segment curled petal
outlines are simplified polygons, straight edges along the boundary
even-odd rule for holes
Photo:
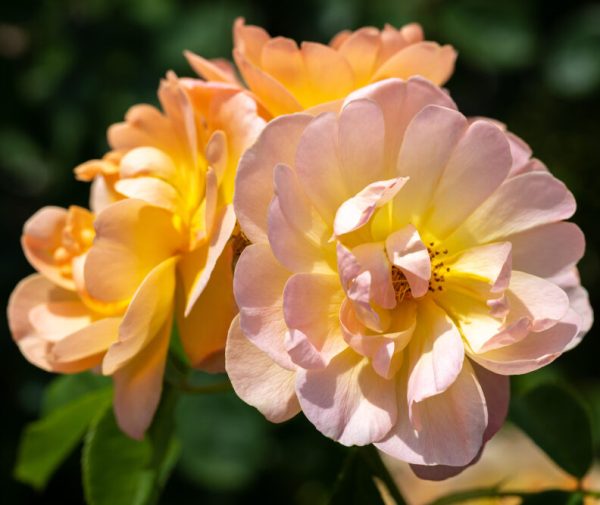
[[[399,268],[406,277],[411,289],[412,296],[416,298],[421,297],[428,292],[429,282],[431,275],[431,262],[428,250],[415,227],[409,224],[403,228],[389,235],[386,241],[386,249],[390,263]]]
[[[373,182],[360,191],[353,197],[343,203],[336,212],[334,223],[334,232],[337,236],[345,234],[355,230],[367,223],[373,215],[377,208],[381,207],[394,198],[404,185],[408,179],[403,177],[381,181]]]
[[[529,333],[526,338],[523,338],[512,345],[508,345],[479,354],[470,353],[471,358],[485,368],[495,373],[503,375],[512,375],[528,373],[538,369],[550,363],[571,347],[573,340],[577,338],[581,321],[580,316],[570,309],[565,317],[559,322],[547,330]]]

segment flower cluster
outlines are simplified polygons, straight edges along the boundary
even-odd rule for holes
[[[418,24],[340,33],[327,45],[271,36],[239,19],[234,26],[234,65],[185,53],[201,80],[167,74],[158,91],[161,108],[137,104],[107,133],[111,151],[74,169],[77,179],[91,182],[90,209],[45,207],[26,222],[21,244],[36,273],[19,283],[7,308],[11,331],[25,358],[45,370],[66,374],[91,369],[115,379],[114,409],[120,427],[133,438],[143,438],[159,402],[172,329],[175,323],[190,364],[205,371],[227,371],[236,393],[272,421],[281,422],[302,411],[321,433],[346,445],[372,445],[411,465],[418,475],[433,479],[455,474],[473,462],[504,421],[509,397],[508,376],[538,370],[578,343],[591,324],[592,314],[575,266],[584,252],[584,237],[576,225],[564,221],[576,211],[573,196],[532,153],[528,146],[497,121],[463,116],[442,86],[454,71],[455,50],[426,40]]]

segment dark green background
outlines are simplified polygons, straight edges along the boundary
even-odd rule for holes
[[[108,125],[121,119],[129,105],[140,102],[154,103],[158,80],[171,68],[181,75],[192,75],[181,53],[186,48],[208,57],[230,57],[231,23],[238,14],[267,28],[272,34],[326,42],[340,29],[421,21],[429,39],[455,45],[460,53],[456,73],[448,85],[461,110],[468,115],[487,115],[501,120],[531,145],[536,155],[573,190],[580,206],[574,219],[584,229],[588,242],[587,254],[581,264],[582,279],[594,302],[600,295],[600,175],[600,4],[591,2],[455,0],[451,1],[379,0],[288,2],[277,1],[69,0],[24,0],[0,5],[0,207],[2,231],[0,294],[2,307],[15,284],[32,270],[20,252],[19,239],[22,223],[42,205],[86,204],[88,186],[73,180],[72,170],[79,162],[102,155],[107,148],[104,134]],[[301,416],[282,426],[271,425],[229,393],[208,397],[188,397],[180,409],[180,432],[184,439],[184,455],[165,491],[163,504],[265,503],[316,504],[328,494],[344,455],[342,448],[319,435]],[[19,433],[25,423],[36,418],[44,385],[52,377],[35,369],[23,359],[12,342],[3,319],[0,343],[0,451],[0,501],[4,504],[82,504],[77,454],[73,455],[41,495],[11,480],[11,474]],[[598,406],[600,344],[594,328],[580,346],[544,371],[520,382],[550,375],[573,384]]]

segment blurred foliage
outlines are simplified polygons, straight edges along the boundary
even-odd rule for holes
[[[600,8],[596,2],[545,0],[491,2],[486,0],[312,0],[301,2],[215,0],[25,0],[0,4],[0,88],[2,99],[0,122],[0,209],[2,213],[1,290],[3,307],[16,283],[31,271],[18,246],[22,223],[42,205],[87,204],[87,185],[73,181],[72,170],[78,163],[102,155],[106,149],[105,128],[122,118],[129,105],[140,102],[156,103],[157,82],[169,68],[181,75],[193,75],[181,54],[186,48],[210,57],[230,57],[232,20],[240,14],[274,34],[327,42],[339,29],[420,21],[430,39],[455,45],[460,52],[456,73],[448,85],[455,100],[466,114],[494,116],[527,141],[535,152],[574,191],[579,207],[575,220],[587,235],[588,250],[581,264],[582,279],[597,307],[600,294],[600,233],[597,222],[600,211],[600,141]],[[324,438],[300,416],[282,425],[270,425],[229,391],[211,396],[187,396],[176,412],[177,432],[182,441],[181,458],[160,502],[166,505],[260,503],[318,504],[327,502],[343,460],[344,448]],[[25,424],[45,414],[40,423],[48,422],[57,406],[83,400],[85,393],[73,382],[52,387],[42,406],[42,390],[51,377],[28,364],[16,350],[4,322],[4,338],[0,339],[0,375],[4,415],[0,420],[0,486],[3,504],[82,504],[78,450],[73,452],[59,470],[43,492],[37,492],[11,479],[18,440]],[[600,455],[600,385],[598,375],[599,339],[594,328],[580,346],[543,371],[513,380],[515,392],[524,391],[549,379],[573,383],[587,399],[592,413],[596,456]],[[100,426],[110,434],[110,417]]]
[[[593,462],[593,450],[592,431],[589,414],[584,404],[580,400],[575,393],[560,385],[547,382],[528,390],[522,394],[513,396],[511,403],[511,409],[510,418],[543,450],[565,471],[580,479],[588,473]]]

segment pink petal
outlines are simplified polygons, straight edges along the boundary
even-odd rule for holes
[[[428,292],[429,282],[431,275],[431,261],[427,247],[422,241],[418,232],[414,226],[410,224],[388,236],[386,240],[386,249],[390,263],[398,267],[405,276],[410,286],[412,296],[416,298],[423,296]]]
[[[396,305],[395,294],[391,277],[391,265],[387,257],[383,243],[375,243],[372,242],[359,245],[352,249],[352,253],[362,268],[370,272],[372,281],[370,288],[370,298],[381,307],[387,309],[393,309]]]
[[[449,286],[443,292],[436,297],[437,303],[447,311],[454,319],[467,345],[475,352],[479,352],[494,339],[498,340],[516,341],[526,336],[530,329],[530,320],[526,317],[517,317],[506,326],[504,318],[495,316],[495,311],[502,311],[493,304],[491,309],[489,302],[487,304],[485,298],[464,289],[454,289]]]
[[[353,101],[347,104],[342,110],[339,117],[339,150],[342,176],[352,194],[357,193],[367,186],[374,180],[388,179],[394,176],[392,167],[384,165],[384,150],[385,129],[383,113],[377,104],[370,100],[363,99]]]
[[[337,236],[345,234],[355,230],[367,223],[373,215],[377,209],[381,207],[393,199],[402,188],[408,179],[406,178],[396,178],[388,180],[372,182],[354,196],[341,204],[336,213],[334,223],[334,232]]]
[[[333,257],[333,245],[328,243],[328,239],[331,232],[311,205],[303,191],[294,172],[288,166],[279,164],[274,169],[275,196],[269,208],[268,232],[269,242],[274,254],[283,265],[295,272],[308,271],[318,271],[331,272],[326,255]]]
[[[410,370],[407,388],[407,395],[410,419],[417,430],[421,428],[421,421],[418,415],[420,411],[415,404],[444,392],[457,380],[463,366],[464,350],[462,339],[460,333],[451,319],[445,311],[430,301],[425,301],[418,306],[417,325],[408,348],[409,361],[408,365]]]
[[[485,398],[481,387],[469,361],[465,359],[462,370],[452,385],[443,393],[427,399],[416,405],[421,426],[418,431],[410,422],[406,400],[407,377],[403,377],[398,386],[398,420],[394,428],[385,439],[375,444],[377,448],[395,458],[419,465],[438,465],[461,466],[469,464],[478,454],[483,444],[484,435],[488,422],[488,417]]]
[[[373,308],[370,303],[370,298],[372,279],[370,272],[362,269],[353,253],[340,243],[337,243],[337,254],[338,272],[342,286],[348,298],[352,303],[358,317],[363,324],[376,331],[383,331],[385,324],[378,313]]]
[[[484,443],[491,439],[503,425],[507,415],[510,396],[510,385],[508,377],[495,374],[486,370],[475,363],[470,362],[484,394],[488,413],[488,424],[483,437]],[[483,453],[484,445],[475,457],[467,465],[459,466],[435,465],[431,466],[417,465],[411,465],[411,468],[419,478],[429,480],[439,481],[444,480],[459,474],[467,468],[477,463]]]
[[[337,117],[335,113],[323,113],[315,118],[305,129],[298,145],[294,165],[300,182],[305,192],[325,222],[331,223],[339,206],[353,194],[347,187],[341,172],[338,151],[338,128]]]
[[[311,116],[298,114],[274,119],[263,131],[254,145],[247,150],[240,161],[236,179],[236,189],[234,197],[234,208],[242,229],[251,242],[267,242],[267,223],[268,209],[274,194],[273,187],[273,169],[279,163],[293,165],[298,141],[307,124],[312,120]]]
[[[568,295],[571,307],[581,318],[579,331],[576,337],[568,346],[567,350],[574,348],[591,328],[594,321],[594,316],[587,290],[580,285],[580,276],[576,267],[571,267],[554,277],[553,281],[563,289]]]
[[[367,445],[383,438],[395,424],[397,410],[395,392],[395,381],[386,380],[374,373],[368,361],[350,349],[333,359],[326,368],[306,371],[301,369],[297,372],[296,390],[302,410],[315,427],[325,435],[345,445]]]
[[[409,178],[406,189],[401,198],[394,200],[394,214],[400,222],[410,221],[415,222],[422,217],[430,204],[431,198],[443,172],[458,142],[463,135],[467,128],[467,121],[464,116],[452,108],[435,105],[428,105],[416,114],[406,129],[397,160],[397,174]],[[432,138],[436,138],[436,142],[431,142]]]
[[[228,337],[226,351],[226,369],[236,394],[247,403],[255,407],[269,420],[276,423],[285,421],[296,415],[300,410],[295,390],[295,372],[281,367],[246,338],[240,327],[239,318],[235,318],[232,322]]]
[[[366,98],[373,100],[378,103],[384,115],[386,136],[385,141],[385,162],[387,166],[395,166],[400,146],[407,127],[415,115],[428,105],[439,105],[456,110],[456,106],[448,94],[430,82],[420,77],[412,77],[406,81],[398,79],[387,79],[364,87],[348,95],[344,103],[345,104],[357,99]]]
[[[585,238],[578,226],[573,223],[565,222],[558,222],[540,226],[506,238],[512,243],[513,268],[544,278],[550,278],[565,268],[578,262],[583,255],[585,246]]]
[[[443,172],[432,199],[432,211],[427,220],[428,228],[434,236],[443,237],[449,234],[456,228],[497,189],[508,174],[512,162],[509,145],[503,132],[497,127],[486,121],[478,121],[470,125],[456,146]]]
[[[470,354],[471,358],[485,368],[495,373],[503,375],[511,375],[528,373],[538,369],[550,363],[568,349],[573,339],[577,337],[581,319],[574,311],[570,310],[562,320],[547,330],[538,332],[532,332],[518,342],[480,354]]]
[[[523,272],[513,271],[507,293],[511,310],[511,317],[520,317],[525,316],[530,318],[532,331],[541,331],[548,328],[564,317],[570,307],[568,297],[564,291],[553,283],[532,275]]]
[[[492,242],[546,224],[569,218],[575,212],[575,200],[564,184],[546,172],[530,172],[509,179],[469,217],[465,221],[447,241],[447,245],[451,248],[454,244],[463,243],[481,243]]]
[[[250,341],[277,363],[281,367],[291,370],[295,370],[295,365],[291,360],[284,346],[284,339],[287,332],[283,311],[283,299],[284,287],[291,273],[287,270],[276,260],[267,244],[252,244],[244,249],[237,263],[234,276],[234,293],[240,312],[240,325],[243,332]]]
[[[327,365],[332,358],[348,347],[343,337],[339,322],[339,309],[344,297],[344,293],[341,287],[337,276],[329,274],[295,274],[287,281],[284,292],[284,317],[289,330],[286,340],[286,348],[292,360],[298,365],[304,368],[322,368]]]
[[[394,330],[387,333],[373,333],[360,322],[355,313],[352,303],[345,299],[340,310],[340,322],[345,340],[357,353],[370,358],[373,369],[382,377],[386,379],[392,379],[404,361],[404,356],[402,352],[411,340],[417,322],[416,315],[416,304],[408,300],[404,301],[392,314],[390,326]]]

